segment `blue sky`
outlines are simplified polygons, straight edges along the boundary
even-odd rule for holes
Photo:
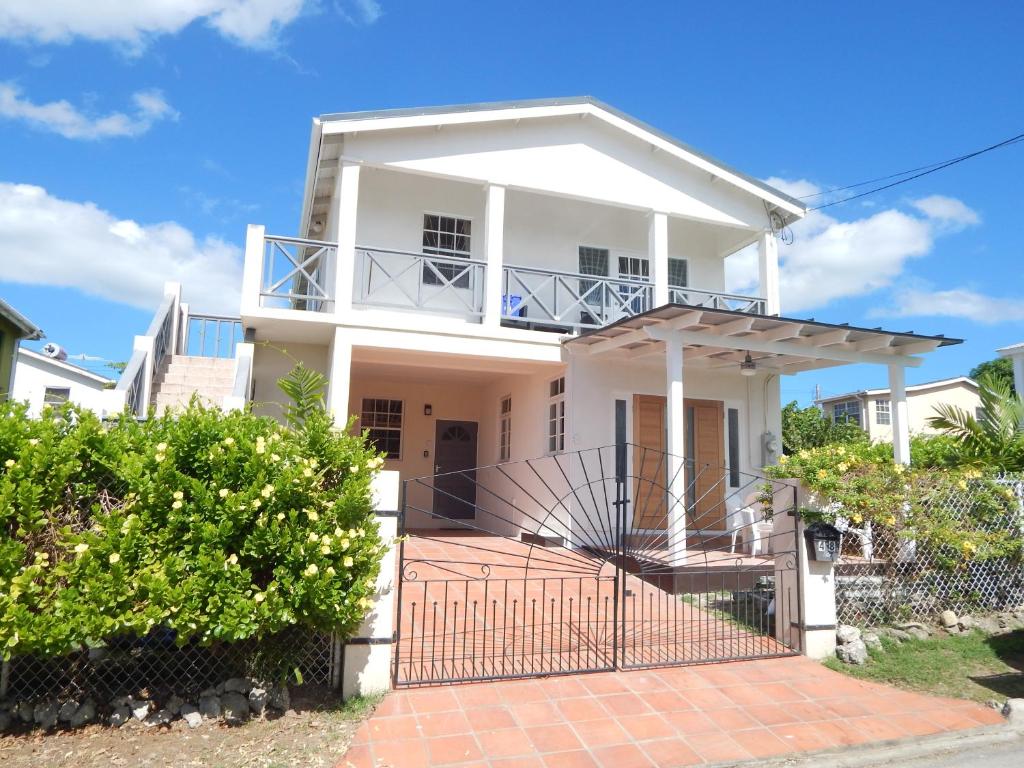
[[[0,15],[0,291],[71,353],[126,360],[133,334],[145,331],[164,279],[183,278],[188,299],[214,307],[232,292],[247,221],[265,223],[270,231],[292,233],[297,225],[311,116],[326,112],[590,93],[751,174],[774,180],[801,195],[941,160],[1024,132],[1024,76],[1019,43],[1024,7],[1009,2],[972,10],[962,3],[666,3],[662,4],[566,3],[392,2],[388,0],[180,0],[176,5],[143,0],[109,13],[103,3],[14,1]],[[965,373],[1000,346],[1024,340],[1022,143],[877,195],[822,211],[794,229],[795,244],[782,252],[785,314],[966,338],[967,344],[937,352],[908,376],[908,384]],[[807,400],[816,383],[826,394],[886,383],[883,369],[849,367],[784,379],[784,398]]]

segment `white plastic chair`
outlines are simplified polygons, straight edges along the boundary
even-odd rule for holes
[[[727,520],[731,541],[730,553],[735,553],[738,540],[742,538],[749,547],[749,554],[753,556],[764,554],[773,530],[773,522],[764,519],[758,492],[753,492],[741,501],[737,493],[726,498]]]

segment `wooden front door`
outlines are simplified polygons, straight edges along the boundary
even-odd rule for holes
[[[719,401],[686,399],[684,403],[686,424],[686,457],[694,462],[688,466],[686,481],[687,485],[688,529],[698,531],[725,529],[724,491],[724,453],[723,404]],[[667,522],[667,496],[668,472],[667,459],[666,398],[662,396],[633,395],[633,472],[634,478],[633,501],[634,529],[665,530]]]

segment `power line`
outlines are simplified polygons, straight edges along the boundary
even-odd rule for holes
[[[941,170],[994,150],[1000,148],[1024,141],[1024,132],[1008,139],[972,152],[947,160],[894,174],[805,196],[800,199],[805,199],[835,192],[857,188],[881,181],[897,178],[898,180],[842,199],[826,203],[809,209],[810,212],[843,203],[885,190]]]

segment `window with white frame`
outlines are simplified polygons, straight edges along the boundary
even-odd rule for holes
[[[511,395],[507,395],[501,398],[499,411],[498,440],[498,461],[501,462],[509,461],[511,453],[510,449],[511,433],[512,405],[512,400]]]
[[[361,427],[367,431],[369,441],[389,459],[400,459],[401,450],[403,415],[403,404],[401,400],[377,398],[362,398]]]
[[[834,423],[853,423],[859,426],[862,424],[860,402],[855,400],[837,402],[833,406],[833,419]]]
[[[877,399],[875,402],[875,412],[877,425],[891,425],[891,404],[889,399]]]
[[[650,282],[650,262],[648,258],[637,256],[618,256],[618,274],[620,278]],[[619,285],[619,292],[622,297],[629,300],[628,305],[634,313],[642,312],[649,308],[648,289],[643,289],[639,291],[636,285]]]
[[[578,270],[580,274],[607,277],[609,266],[609,249],[582,245],[578,249]],[[602,287],[598,287],[597,280],[579,280],[578,290],[581,296],[585,296],[585,303],[595,306],[602,306]]]
[[[454,259],[469,259],[471,255],[471,220],[446,215],[425,213],[423,217],[422,252]],[[469,287],[469,273],[463,265],[446,261],[432,262],[423,264],[423,283],[431,285],[443,285],[450,281],[455,287],[464,288]]]
[[[70,388],[60,387],[45,387],[43,401],[44,405],[57,406],[66,403],[70,398]]]
[[[668,262],[668,285],[671,287],[686,287],[688,284],[688,264],[686,259],[681,258],[669,257]]]
[[[553,454],[564,451],[565,447],[565,377],[560,377],[549,383],[548,426],[548,453]]]

